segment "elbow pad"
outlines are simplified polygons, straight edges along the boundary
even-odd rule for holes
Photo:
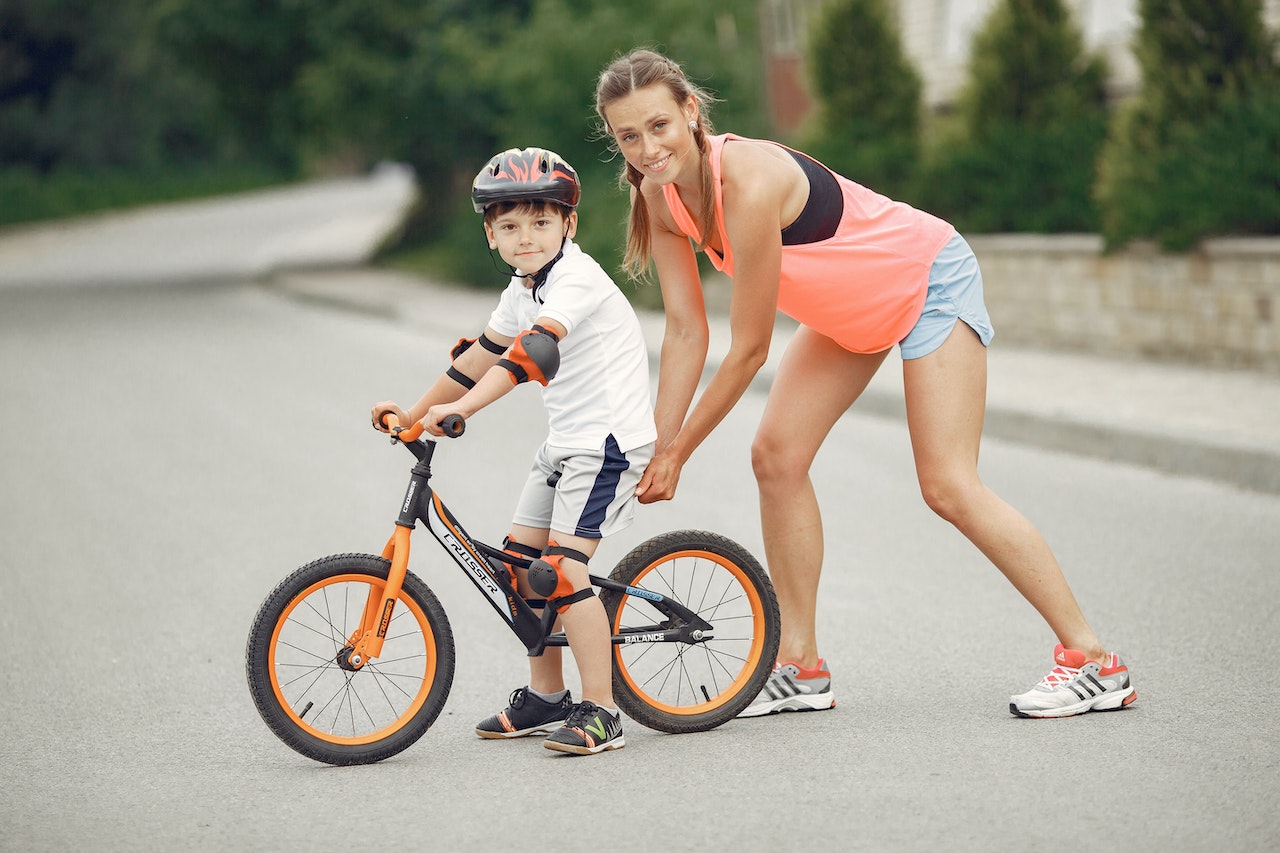
[[[461,338],[451,350],[450,355],[451,362],[456,360],[473,345],[478,342],[482,348],[493,354],[501,355],[506,351],[501,345],[493,341],[482,333],[477,339]],[[474,386],[476,381],[463,373],[451,364],[445,374],[468,390]]]
[[[546,386],[554,377],[558,371],[560,360],[558,345],[558,336],[539,325],[535,325],[532,329],[522,332],[510,349],[507,357],[500,360],[498,365],[509,371],[514,385],[532,380]]]

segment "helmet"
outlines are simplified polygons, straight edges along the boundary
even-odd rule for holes
[[[474,179],[471,195],[475,212],[482,213],[491,204],[507,201],[541,200],[558,203],[570,209],[576,208],[581,195],[581,186],[575,170],[554,152],[540,148],[511,149],[494,156]]]

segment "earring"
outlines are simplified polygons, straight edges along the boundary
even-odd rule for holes
[[[689,120],[689,127],[691,131],[696,131],[698,127],[698,122],[695,120]]]

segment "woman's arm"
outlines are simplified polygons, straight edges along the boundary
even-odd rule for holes
[[[658,435],[656,450],[661,453],[673,442],[680,431],[698,386],[706,360],[709,342],[709,331],[697,260],[687,237],[657,226],[653,229],[651,246],[663,297],[665,324],[660,357],[658,393],[655,408],[655,422]]]
[[[684,462],[736,404],[767,359],[775,321],[781,266],[781,231],[784,212],[794,188],[796,175],[759,143],[727,143],[722,158],[725,230],[734,257],[734,277],[730,310],[731,343],[725,357],[669,449]]]
[[[662,285],[668,326],[663,348],[658,397],[659,441],[655,457],[637,489],[642,503],[672,498],[684,463],[735,405],[767,358],[775,319],[781,264],[781,230],[783,217],[794,204],[796,173],[756,143],[726,145],[722,163],[726,232],[734,257],[734,280],[730,311],[731,342],[729,350],[686,420],[684,416],[698,383],[707,347],[706,315],[694,258],[683,235],[678,238],[686,248],[687,260],[677,260],[675,245],[654,235],[654,255]],[[696,363],[685,355],[693,350],[681,340],[696,326],[702,335]],[[681,264],[692,264],[693,273]]]

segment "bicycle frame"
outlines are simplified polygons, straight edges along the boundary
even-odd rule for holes
[[[557,615],[555,608],[543,606],[541,616],[515,589],[510,579],[516,566],[527,568],[533,560],[518,557],[470,537],[430,486],[431,464],[437,441],[421,438],[420,423],[393,436],[393,442],[401,442],[417,458],[392,534],[381,554],[392,563],[385,586],[370,589],[360,626],[351,636],[337,663],[355,671],[380,653],[408,567],[411,534],[420,520],[527,648],[529,656],[538,656],[548,647],[568,646],[565,633],[552,631]],[[589,575],[592,586],[645,599],[666,618],[662,623],[625,629],[612,636],[613,644],[667,642],[699,643],[713,638],[713,626],[695,612],[657,592],[634,587],[603,577]]]

